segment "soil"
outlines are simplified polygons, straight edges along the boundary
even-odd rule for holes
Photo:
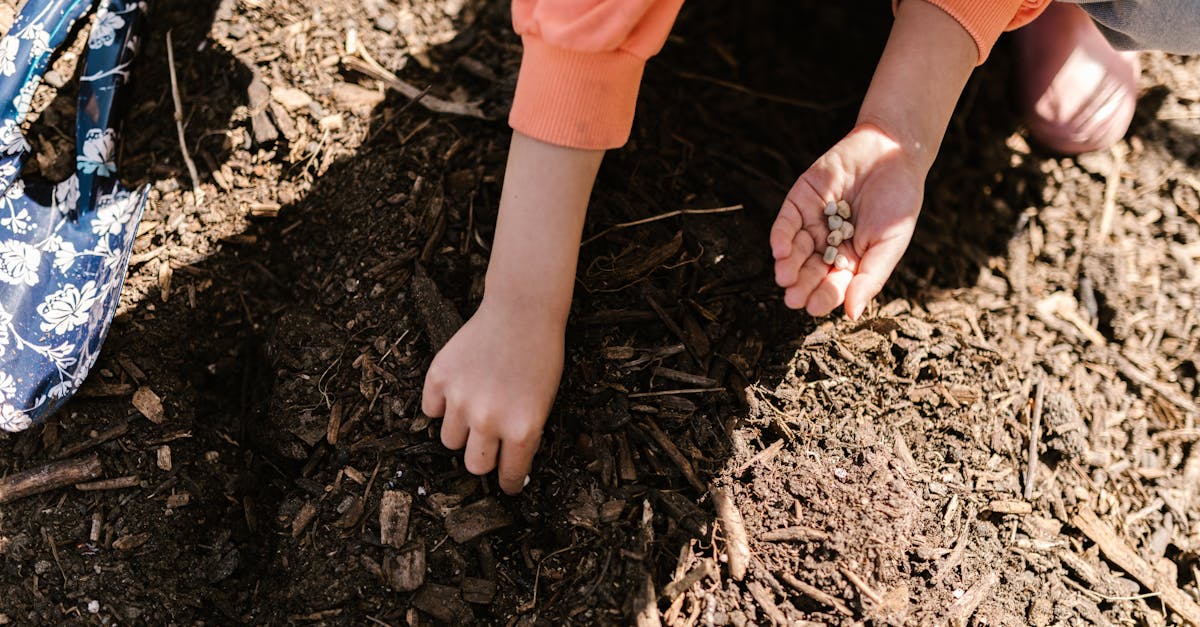
[[[772,282],[765,235],[783,194],[804,167],[849,129],[888,31],[887,3],[865,8],[834,3],[710,3],[686,7],[664,52],[649,64],[630,145],[608,156],[592,205],[575,296],[564,381],[528,489],[515,499],[466,472],[419,410],[420,383],[436,347],[479,302],[509,133],[504,122],[521,54],[504,5],[460,0],[200,0],[155,4],[126,117],[121,163],[127,182],[153,187],[118,321],[86,390],[51,423],[0,441],[0,477],[50,461],[99,454],[107,478],[133,477],[125,489],[53,491],[2,506],[0,519],[0,624],[669,624],[1181,624],[1200,595],[1200,314],[1200,59],[1144,54],[1143,95],[1131,133],[1114,150],[1061,159],[1032,146],[1010,107],[1011,53],[1005,41],[969,83],[935,167],[915,240],[901,267],[863,323],[786,311]],[[69,169],[72,80],[42,96],[32,135],[46,177]],[[429,112],[346,60],[350,34],[378,65],[458,108],[478,102],[486,119]],[[194,191],[176,138],[165,34],[173,32],[188,148],[200,171]],[[748,540],[713,507],[713,490],[730,494]],[[161,398],[164,416],[134,407],[137,392]],[[731,210],[625,224],[677,210],[723,208]]]

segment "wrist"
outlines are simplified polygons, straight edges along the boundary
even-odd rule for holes
[[[564,328],[569,314],[574,285],[556,286],[555,282],[524,278],[513,279],[513,277],[497,278],[490,270],[485,280],[485,289],[479,310],[491,312],[513,321],[543,326],[553,324]]]
[[[889,128],[886,120],[876,120],[861,116],[850,134],[870,142],[874,153],[880,155],[891,155],[898,159],[902,166],[914,180],[925,180],[936,154],[921,149],[916,142],[906,141],[893,130]]]

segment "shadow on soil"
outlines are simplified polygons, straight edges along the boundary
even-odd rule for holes
[[[680,548],[713,538],[712,502],[681,473],[672,446],[703,482],[722,473],[735,449],[729,438],[746,416],[747,385],[773,390],[790,367],[787,347],[815,329],[813,319],[784,310],[772,283],[765,235],[783,194],[806,165],[850,129],[890,23],[886,10],[728,3],[685,12],[666,51],[649,66],[632,143],[606,159],[586,234],[677,209],[745,205],[743,212],[669,219],[612,231],[583,248],[563,386],[526,495],[502,498],[492,478],[473,478],[437,442],[437,425],[418,415],[420,387],[432,350],[410,279],[418,260],[465,318],[479,301],[509,133],[503,122],[519,58],[502,8],[478,6],[479,19],[431,56],[444,67],[439,75],[411,68],[407,81],[465,87],[496,120],[485,122],[436,117],[392,97],[374,111],[367,142],[323,173],[303,199],[228,241],[213,257],[177,271],[171,300],[145,299],[115,327],[99,370],[150,387],[164,398],[170,420],[159,428],[131,415],[127,398],[77,400],[51,425],[0,443],[5,472],[28,467],[113,424],[129,421],[129,434],[99,447],[109,477],[137,473],[148,482],[143,492],[45,495],[6,510],[1,532],[25,538],[4,555],[3,587],[12,587],[14,620],[58,619],[48,607],[98,597],[125,619],[195,619],[276,624],[321,611],[327,623],[402,622],[413,605],[450,623],[468,617],[500,625],[518,612],[535,622],[627,623],[646,575],[660,588],[670,580]],[[914,245],[884,296],[920,300],[930,289],[972,286],[991,257],[1002,254],[1024,208],[1040,204],[1039,173],[1005,142],[1015,127],[1004,98],[1007,68],[999,55],[971,81],[933,174]],[[244,101],[251,70],[205,40],[217,1],[160,9],[151,25],[125,136],[125,170],[137,181],[188,180],[178,157],[161,38],[173,28],[186,85],[208,87],[189,90],[189,138],[207,182],[228,156],[227,120]],[[65,550],[60,566],[30,584],[30,571],[51,553],[39,525],[73,546],[96,511],[105,520],[104,540],[146,533],[142,547],[128,552]],[[513,524],[466,543],[447,539],[446,511],[485,499],[496,499]],[[377,517],[382,490],[406,491],[415,502],[405,551],[381,543]],[[412,595],[388,592],[405,555],[424,553],[431,585]],[[466,605],[461,589],[495,584],[491,604]],[[464,56],[485,60],[499,78],[488,80],[456,63]],[[166,473],[153,469],[156,450],[165,443],[173,447],[176,464]],[[163,515],[162,498],[186,490],[192,505]],[[292,533],[294,520],[315,507],[312,525]],[[678,392],[713,386],[728,392]],[[644,503],[656,514],[644,525]]]

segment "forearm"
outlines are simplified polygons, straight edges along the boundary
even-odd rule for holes
[[[515,312],[544,314],[565,322],[570,305],[581,237],[589,198],[604,151],[569,148],[548,144],[514,131],[507,164],[492,251],[486,278],[484,304],[508,308]]]
[[[923,0],[905,0],[900,3],[887,45],[873,77],[858,118],[858,123],[874,125],[898,143],[925,172],[935,158],[957,101],[978,59],[978,48],[969,33],[948,14]]]

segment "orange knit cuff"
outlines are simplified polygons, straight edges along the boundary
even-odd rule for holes
[[[527,35],[523,38],[524,52],[509,122],[513,129],[533,138],[556,145],[585,149],[613,149],[625,144],[631,131],[637,96],[646,60],[623,50],[595,52],[574,51],[553,46],[536,36]]]
[[[925,0],[944,11],[956,20],[971,36],[977,45],[978,53],[978,64],[982,64],[988,57],[992,48],[1003,32],[1009,28],[1011,23],[1023,6],[1022,0]]]

